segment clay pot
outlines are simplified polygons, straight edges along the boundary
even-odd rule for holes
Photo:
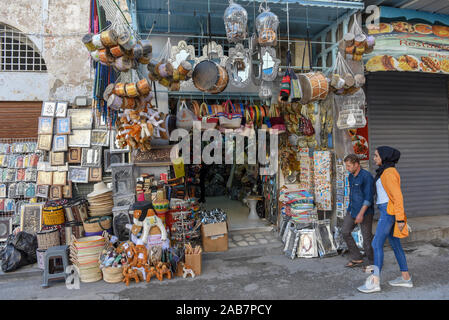
[[[107,48],[103,49],[100,49],[99,52],[99,56],[100,62],[106,65],[112,65],[110,64],[114,63],[114,58],[109,52]]]
[[[101,37],[101,41],[105,47],[111,47],[117,45],[117,36],[116,32],[112,29],[111,29],[101,32],[100,37]]]
[[[135,97],[139,96],[139,91],[138,93],[137,87],[135,83],[127,83],[125,87],[126,95],[129,97]]]
[[[135,46],[137,43],[136,39],[133,35],[128,32],[123,32],[118,38],[117,42],[126,50],[132,50]]]
[[[125,84],[123,83],[117,83],[115,86],[114,90],[114,94],[115,94],[121,97],[124,97],[126,94],[125,88]]]
[[[125,52],[124,51],[121,47],[120,45],[116,45],[116,46],[110,48],[110,51],[113,56],[117,58],[123,56]]]

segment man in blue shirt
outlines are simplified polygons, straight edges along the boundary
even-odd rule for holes
[[[355,267],[363,264],[363,258],[351,234],[357,224],[360,224],[363,240],[363,247],[370,265],[374,264],[373,250],[371,244],[373,236],[372,233],[372,227],[374,211],[373,200],[374,183],[372,175],[367,171],[361,168],[358,156],[354,154],[349,154],[344,160],[346,168],[350,173],[349,177],[350,191],[350,200],[346,215],[344,219],[342,230],[342,234],[348,248],[351,259],[345,267]]]

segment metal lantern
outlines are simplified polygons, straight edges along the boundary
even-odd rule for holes
[[[224,20],[226,31],[228,41],[232,43],[236,43],[245,39],[247,35],[247,27],[248,15],[246,10],[240,5],[235,3],[231,0],[229,7],[225,11],[224,16]]]
[[[277,30],[279,26],[279,21],[278,17],[267,8],[256,18],[256,27],[258,34],[258,41],[261,46],[275,46],[277,39]]]

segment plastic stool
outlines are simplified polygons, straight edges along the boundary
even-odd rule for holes
[[[43,280],[42,287],[48,287],[48,280],[53,279],[65,277],[63,278],[66,279],[68,275],[65,272],[66,268],[69,264],[68,257],[68,252],[67,254],[68,246],[66,245],[51,247],[46,251],[44,259],[44,265]],[[61,258],[63,263],[63,272],[53,273],[49,273],[49,265],[50,259]]]

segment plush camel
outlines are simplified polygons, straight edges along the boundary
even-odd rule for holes
[[[161,262],[160,261],[156,267],[157,273],[157,275],[156,275],[159,281],[162,281],[164,276],[165,275],[170,281],[172,274],[171,276],[171,272],[165,263]]]
[[[124,279],[121,281],[126,283],[126,286],[129,286],[129,283],[131,279],[134,279],[136,283],[139,283],[139,277],[135,270],[131,269],[133,268],[129,266],[125,266],[123,270],[123,273]]]
[[[156,277],[158,277],[158,273],[155,267],[153,266],[149,268],[149,270],[146,275],[146,282],[150,282],[151,278],[155,276]]]

